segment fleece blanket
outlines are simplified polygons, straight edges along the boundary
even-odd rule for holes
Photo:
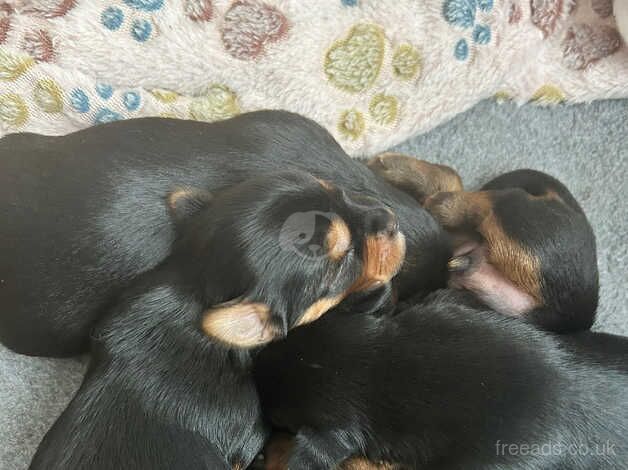
[[[551,104],[628,97],[628,50],[614,24],[612,0],[319,0],[311,1],[279,0],[0,0],[0,133],[30,131],[47,134],[63,134],[95,124],[143,116],[163,116],[211,121],[262,108],[283,108],[313,118],[328,129],[351,155],[372,154],[431,128],[485,98]]]

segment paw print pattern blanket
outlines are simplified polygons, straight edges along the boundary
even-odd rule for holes
[[[373,154],[431,128],[485,98],[551,104],[628,97],[628,49],[616,29],[611,0],[243,0],[0,0],[0,134],[27,131],[55,135],[114,120],[148,116],[161,116],[211,121],[258,109],[286,109],[308,116],[326,127],[351,155]]]

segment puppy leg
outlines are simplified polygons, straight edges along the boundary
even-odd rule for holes
[[[409,194],[421,204],[430,196],[439,192],[448,191],[461,191],[463,187],[460,176],[451,168],[444,165],[434,164],[402,154],[387,152],[372,158],[366,163],[370,170],[393,186]]]
[[[492,201],[488,192],[472,192],[458,191],[454,192],[448,191],[446,192],[440,192],[429,197],[425,202],[424,206],[436,219],[443,228],[450,232],[475,232],[492,213]]]

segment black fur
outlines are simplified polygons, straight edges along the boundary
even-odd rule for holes
[[[191,200],[174,208],[177,236],[172,252],[159,266],[139,276],[126,288],[96,327],[92,341],[92,360],[86,377],[76,396],[42,441],[30,468],[46,470],[91,469],[199,469],[244,468],[253,460],[267,436],[250,370],[252,349],[237,348],[204,333],[201,324],[219,308],[241,302],[261,303],[271,307],[270,316],[263,321],[279,336],[300,320],[299,314],[319,298],[343,292],[360,274],[360,236],[361,224],[372,223],[367,211],[382,207],[373,202],[371,206],[353,204],[344,192],[328,190],[310,175],[294,172],[254,178],[214,195],[212,199],[191,193]],[[278,241],[284,220],[292,213],[311,210],[332,211],[349,221],[356,246],[340,260],[330,260],[324,256],[305,257],[284,248]],[[235,331],[240,317],[233,318]]]
[[[379,198],[396,213],[407,242],[407,262],[395,282],[400,297],[419,290],[429,291],[444,284],[450,248],[442,231],[431,217],[408,196],[376,177],[361,163],[351,160],[324,129],[308,119],[287,112],[262,111],[211,124],[189,121],[152,118],[122,121],[94,127],[61,137],[52,137],[30,134],[13,134],[0,140],[0,220],[4,221],[0,235],[0,342],[18,352],[32,355],[65,356],[86,351],[90,329],[105,309],[108,300],[137,275],[157,266],[168,255],[174,236],[173,225],[163,204],[165,193],[181,186],[216,191],[254,176],[289,169],[300,169],[350,190]]]
[[[286,339],[269,345],[257,356],[254,372],[262,406],[273,425],[297,433],[296,444],[289,461],[289,469],[328,470],[350,456],[363,455],[375,462],[382,460],[418,469],[628,469],[628,374],[625,367],[628,339],[616,339],[610,347],[615,353],[606,355],[607,338],[590,339],[594,333],[572,338],[555,337],[519,320],[469,306],[460,292],[440,291],[421,304],[386,318],[355,314],[337,309],[320,320],[291,332]],[[578,450],[586,446],[590,452],[585,456]]]

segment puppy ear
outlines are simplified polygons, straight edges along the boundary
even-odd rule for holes
[[[212,194],[205,190],[196,188],[183,187],[175,189],[167,194],[166,199],[167,206],[170,213],[174,220],[180,221],[194,214],[211,203],[212,199]]]
[[[241,348],[250,348],[263,345],[281,336],[279,329],[270,323],[270,309],[266,304],[243,301],[234,301],[215,307],[205,312],[202,321],[202,329],[206,335],[229,345]]]

